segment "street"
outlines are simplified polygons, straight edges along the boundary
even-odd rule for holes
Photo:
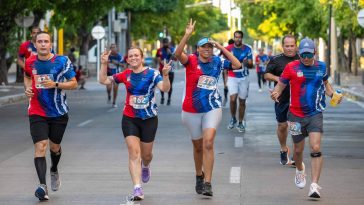
[[[273,101],[270,100],[268,88],[259,93],[255,71],[251,70],[250,90],[247,108],[247,129],[245,134],[239,133],[236,129],[228,130],[227,126],[230,119],[229,108],[223,108],[223,119],[218,130],[215,142],[215,161],[212,184],[214,195],[211,199],[195,193],[195,176],[191,141],[186,129],[181,122],[181,106],[184,82],[184,70],[176,70],[175,77],[173,98],[170,106],[163,105],[159,106],[159,125],[154,148],[154,157],[151,165],[152,177],[148,184],[143,185],[145,200],[133,204],[156,205],[172,204],[177,205],[215,205],[242,204],[246,205],[303,204],[338,205],[346,204],[355,205],[364,204],[364,114],[364,108],[356,103],[346,100],[336,108],[328,106],[324,114],[324,136],[322,140],[322,151],[324,158],[324,165],[319,183],[322,188],[322,198],[315,202],[307,196],[310,183],[310,159],[308,142],[306,144],[304,158],[307,170],[307,185],[302,191],[294,185],[295,168],[285,167],[279,164],[279,144],[275,132],[276,124]],[[62,185],[58,192],[49,191],[50,200],[40,204],[55,205],[114,205],[125,204],[125,199],[133,190],[128,168],[128,154],[121,128],[121,116],[125,94],[125,86],[119,85],[118,108],[112,108],[107,102],[106,88],[92,80],[85,84],[86,89],[66,92],[70,109],[68,126],[62,142],[62,156],[59,166]],[[26,101],[13,104],[0,107],[1,122],[0,129],[0,205],[15,205],[38,204],[38,199],[33,195],[38,181],[33,160],[33,144],[30,136]],[[49,168],[47,174],[47,182],[50,186]],[[50,166],[49,154],[47,154],[47,166]],[[222,83],[220,78],[220,91],[222,91]],[[156,94],[159,104],[160,94]],[[289,145],[293,144],[289,135]]]

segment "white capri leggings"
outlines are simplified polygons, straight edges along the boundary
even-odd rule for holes
[[[186,112],[182,111],[182,122],[187,128],[190,134],[192,140],[197,140],[202,138],[202,133],[204,129],[208,128],[212,128],[217,129],[221,121],[222,115],[222,110],[223,109],[219,108],[218,109],[214,109],[206,113],[194,113]]]

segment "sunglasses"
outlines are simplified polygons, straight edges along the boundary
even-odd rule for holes
[[[311,59],[312,58],[314,57],[314,53],[303,53],[299,55],[301,56],[300,57],[304,59],[307,58]]]

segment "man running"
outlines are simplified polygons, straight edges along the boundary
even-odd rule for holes
[[[295,162],[290,160],[290,148],[286,145],[288,132],[287,130],[288,126],[287,121],[287,116],[289,108],[290,92],[289,86],[288,84],[284,90],[283,90],[278,102],[274,103],[277,125],[276,131],[280,145],[280,163],[283,165],[291,165]],[[264,78],[269,81],[274,81],[275,85],[279,82],[279,78],[288,63],[299,59],[297,52],[296,38],[292,35],[288,34],[283,37],[282,42],[283,53],[275,56],[270,60],[267,66],[267,69],[264,75]]]
[[[107,72],[107,76],[111,76],[120,72],[120,69],[122,65],[123,61],[123,57],[117,52],[117,48],[116,44],[111,44],[110,47],[111,52],[109,56],[108,63]],[[110,103],[111,99],[111,91],[113,91],[112,106],[114,108],[118,107],[117,106],[116,101],[118,90],[118,84],[114,82],[110,84],[107,84],[106,86],[108,98],[108,103]]]
[[[296,165],[295,185],[299,188],[304,188],[306,184],[306,173],[305,166],[303,162],[303,152],[305,144],[305,137],[309,137],[311,161],[311,184],[308,196],[312,198],[318,198],[322,197],[319,191],[321,188],[318,184],[323,162],[321,150],[321,138],[323,131],[323,112],[325,109],[325,94],[332,97],[334,92],[328,80],[327,69],[325,63],[320,61],[315,60],[315,44],[311,39],[305,38],[300,42],[299,49],[300,60],[296,60],[288,64],[285,68],[277,84],[271,94],[271,98],[275,101],[279,101],[279,97],[282,93],[286,85],[290,84],[291,92],[288,118],[289,124],[289,130],[294,143],[294,158]]]
[[[35,196],[40,200],[49,200],[46,182],[46,170],[47,168],[45,155],[48,144],[50,148],[50,156],[52,164],[50,169],[51,181],[51,190],[56,191],[60,188],[61,183],[57,166],[59,162],[62,153],[61,142],[67,125],[69,108],[66,99],[66,95],[63,90],[71,90],[77,88],[77,82],[75,78],[75,73],[70,60],[65,56],[59,56],[51,53],[52,44],[50,35],[46,32],[39,32],[35,37],[35,46],[37,49],[37,54],[29,57],[25,63],[25,70],[24,83],[26,96],[29,97],[29,105],[28,110],[30,126],[30,131],[33,141],[35,150],[34,159],[35,166],[40,183],[35,192]]]
[[[262,84],[265,85],[266,81],[264,78],[264,73],[266,70],[267,63],[269,62],[269,59],[267,55],[265,53],[264,55],[264,50],[261,48],[259,48],[258,51],[259,52],[257,56],[255,57],[256,69],[257,74],[257,78],[259,89],[259,90],[257,91],[262,92]]]
[[[31,55],[35,55],[37,54],[37,50],[35,46],[35,40],[36,34],[40,32],[42,30],[37,26],[33,26],[31,29],[31,40],[26,41],[21,44],[18,51],[18,57],[17,62],[20,67],[24,70],[25,66],[25,60],[31,56]]]
[[[229,90],[230,98],[230,107],[231,119],[227,129],[233,129],[237,122],[236,118],[237,102],[237,98],[239,98],[239,103],[238,116],[239,122],[236,128],[240,132],[245,132],[245,128],[243,124],[246,106],[246,100],[248,96],[249,88],[249,73],[248,68],[253,68],[253,61],[252,52],[251,48],[247,45],[242,43],[244,34],[239,30],[234,32],[234,44],[229,45],[225,48],[229,51],[232,52],[235,57],[241,62],[242,68],[238,70],[228,70],[228,80],[227,85]]]

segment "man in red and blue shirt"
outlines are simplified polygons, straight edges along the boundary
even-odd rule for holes
[[[51,53],[51,48],[52,44],[50,35],[46,32],[39,32],[35,37],[35,45],[37,49],[37,54],[29,57],[25,63],[25,74],[24,78],[25,92],[26,96],[29,97],[29,105],[28,110],[30,126],[30,131],[33,141],[35,150],[34,157],[34,163],[40,183],[35,192],[35,196],[40,200],[49,200],[46,182],[46,170],[47,168],[45,155],[48,144],[50,148],[50,156],[52,163],[50,170],[51,180],[51,187],[53,191],[57,191],[60,186],[60,180],[57,166],[61,156],[62,151],[61,147],[61,143],[68,121],[68,106],[64,90],[77,89],[77,82],[75,78],[75,73],[70,60],[65,56],[59,56]]]
[[[285,87],[289,84],[291,91],[288,119],[289,123],[289,130],[294,143],[294,157],[296,168],[295,183],[297,187],[302,189],[306,185],[305,172],[305,167],[303,161],[303,153],[305,142],[305,137],[309,136],[311,152],[311,163],[312,173],[310,190],[308,196],[314,198],[321,198],[320,194],[318,190],[322,188],[318,184],[322,167],[323,160],[321,152],[321,136],[323,132],[323,117],[322,113],[325,109],[325,94],[332,97],[334,92],[329,82],[325,63],[320,61],[315,60],[315,44],[311,39],[305,38],[300,42],[299,49],[300,60],[296,60],[286,65],[277,85],[272,92],[271,96],[273,100],[277,101]]]
[[[39,27],[35,26],[31,28],[31,38],[33,39],[23,42],[20,46],[18,52],[18,57],[17,62],[20,67],[24,70],[25,62],[25,60],[31,56],[31,55],[35,55],[37,54],[37,50],[35,46],[35,38],[37,33],[41,31],[41,30]]]
[[[258,51],[259,52],[258,54],[255,58],[256,69],[257,75],[257,79],[259,88],[259,92],[262,92],[262,84],[263,82],[263,86],[266,82],[266,81],[264,78],[264,73],[266,70],[267,63],[269,62],[269,58],[268,55],[265,54],[263,48],[259,48]]]

